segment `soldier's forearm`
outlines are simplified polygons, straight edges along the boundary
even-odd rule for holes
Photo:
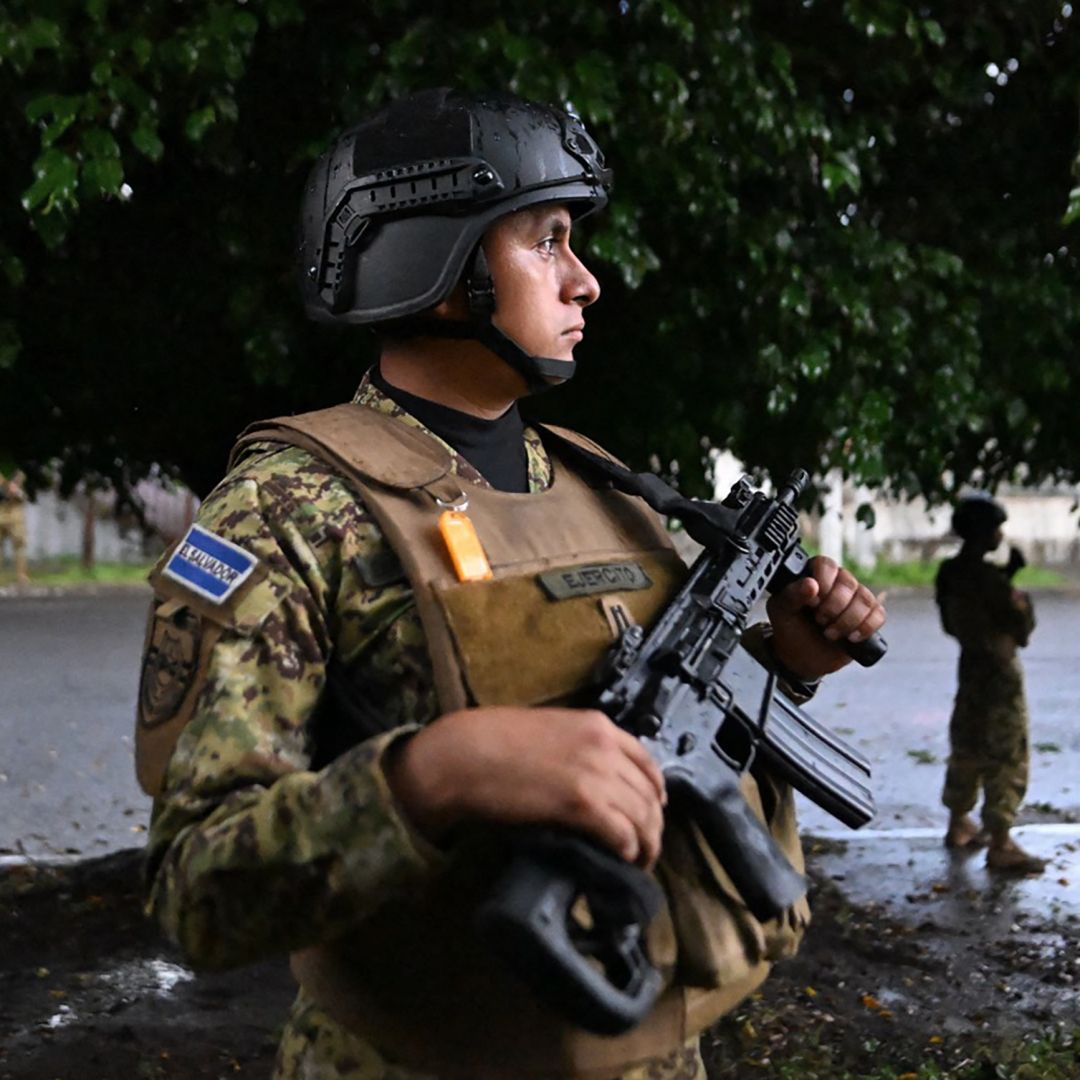
[[[255,784],[230,793],[204,820],[189,820],[196,808],[179,799],[160,806],[151,834],[151,858],[157,862],[148,907],[195,967],[227,968],[334,937],[348,929],[393,893],[429,873],[439,858],[418,841],[398,814],[381,772],[382,755],[402,732],[392,732],[357,746],[320,772],[301,771],[282,777],[267,787]]]

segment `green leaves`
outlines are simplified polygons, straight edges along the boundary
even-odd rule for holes
[[[8,62],[19,74],[25,73],[35,61],[39,52],[54,52],[60,49],[63,35],[61,25],[55,21],[38,17],[31,18],[23,25],[5,17],[0,17],[0,69]],[[0,16],[7,13],[0,11]]]
[[[854,155],[847,151],[842,151],[827,159],[822,165],[822,186],[827,192],[836,193],[845,188],[854,194],[858,194],[861,188],[861,176],[858,163]]]
[[[22,343],[16,323],[13,319],[0,318],[0,370],[13,368],[20,354]]]
[[[195,111],[189,114],[185,123],[185,135],[193,142],[201,141],[211,126],[216,122],[217,116],[214,106],[210,105]]]
[[[305,18],[302,3],[298,0],[269,0],[263,4],[268,24],[272,29],[278,29],[302,23]]]
[[[1067,226],[1080,222],[1080,183],[1070,190],[1068,198],[1068,205],[1064,216],[1062,220],[1062,224]]]
[[[54,209],[77,206],[76,196],[79,165],[75,158],[56,148],[50,148],[38,157],[33,166],[34,181],[23,194],[21,202],[24,209],[30,211],[41,208],[46,214]]]
[[[118,195],[124,178],[123,167],[119,160],[106,158],[92,158],[83,165],[81,178],[87,193],[93,196],[105,196]]]
[[[78,208],[80,194],[92,197],[117,195],[124,178],[119,146],[111,132],[95,126],[81,130],[78,150],[69,152],[53,145],[74,121],[75,115],[68,110],[72,99],[55,99],[45,104],[36,102],[27,112],[43,116],[51,114],[59,117],[46,127],[43,139],[49,147],[34,162],[34,182],[23,193],[21,201],[23,208],[39,216],[53,214],[58,217],[51,230],[41,233],[51,247],[62,239],[63,221],[66,214]]]
[[[905,23],[905,33],[909,39],[917,43],[921,37],[939,49],[946,44],[946,34],[940,23],[935,19],[921,17],[913,12],[908,12]]]
[[[0,269],[9,285],[17,288],[25,282],[25,263],[15,255],[0,248]]]
[[[660,265],[658,254],[643,240],[638,222],[639,211],[622,200],[613,200],[608,209],[609,222],[607,227],[592,237],[589,249],[596,257],[617,266],[627,287],[633,290],[640,286],[649,272],[658,269]]]
[[[0,86],[24,111],[0,120],[7,193],[0,205],[0,342],[8,378],[32,381],[19,416],[4,410],[16,384],[0,379],[0,430],[19,431],[45,455],[47,437],[96,446],[101,422],[92,384],[56,360],[101,344],[97,368],[140,400],[167,401],[173,428],[197,415],[206,428],[177,452],[194,476],[217,471],[216,452],[250,410],[291,411],[348,395],[367,340],[305,327],[295,297],[289,248],[304,169],[335,133],[384,100],[423,86],[506,87],[530,98],[575,104],[615,169],[616,187],[608,209],[575,225],[575,243],[602,282],[574,386],[535,407],[590,432],[634,463],[679,458],[684,489],[693,489],[703,437],[778,475],[797,463],[844,470],[856,481],[939,498],[976,471],[990,484],[1025,466],[1030,478],[1073,476],[1080,443],[1070,405],[1080,321],[1080,191],[1074,83],[1080,60],[1076,20],[1007,1],[989,13],[887,0],[769,6],[656,0],[538,9],[522,0],[455,5],[371,0],[360,9],[292,0],[81,0],[45,5],[13,0],[0,6]],[[163,391],[160,364],[143,343],[167,339],[173,364],[204,363],[232,381],[210,404]],[[116,446],[161,459],[133,402],[117,405]],[[61,321],[35,297],[72,297]],[[1008,79],[988,78],[988,57]]]
[[[233,154],[227,133],[240,117],[235,95],[261,24],[259,9],[266,7],[268,23],[279,28],[302,21],[303,11],[295,0],[264,0],[251,6],[218,0],[183,8],[165,0],[146,0],[124,7],[122,19],[110,0],[87,0],[48,19],[30,16],[22,3],[9,4],[10,16],[0,19],[0,71],[6,61],[23,79],[24,115],[36,132],[40,149],[32,165],[24,159],[27,181],[20,200],[42,240],[52,249],[63,243],[82,206],[122,194],[126,178],[165,158],[169,140],[183,139],[220,165]]]
[[[131,140],[133,144],[141,153],[154,162],[160,161],[164,153],[164,144],[155,128],[150,122],[143,122],[131,132]]]

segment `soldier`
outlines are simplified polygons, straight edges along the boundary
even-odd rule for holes
[[[685,573],[656,516],[636,499],[588,485],[518,413],[517,399],[568,379],[597,283],[569,245],[574,221],[605,203],[611,173],[578,118],[515,98],[428,91],[396,102],[340,137],[311,173],[301,219],[300,268],[306,311],[318,320],[375,326],[382,352],[349,405],[257,425],[240,440],[229,474],[202,505],[196,525],[151,575],[155,589],[140,689],[138,740],[139,779],[156,797],[148,848],[149,907],[196,965],[231,966],[287,949],[301,986],[278,1051],[277,1077],[345,1078],[500,1077],[703,1078],[696,1033],[762,982],[772,960],[795,949],[808,915],[804,902],[764,926],[750,916],[719,868],[704,865],[687,824],[665,821],[664,779],[643,747],[597,711],[571,706],[612,639],[612,620],[649,621]],[[649,1017],[625,1037],[591,1036],[541,1006],[473,937],[471,915],[490,880],[490,846],[514,823],[549,823],[582,832],[661,877],[670,902],[650,929],[651,956],[672,984]],[[770,600],[771,628],[756,639],[762,659],[782,666],[792,693],[810,693],[816,679],[848,662],[838,642],[869,637],[885,619],[874,595],[829,559],[814,560],[811,575]],[[798,866],[802,866],[789,789],[746,776],[746,795]],[[555,599],[541,588],[544,572],[585,564],[619,567],[597,591]]]
[[[16,580],[19,585],[27,585],[30,581],[27,568],[26,553],[25,496],[22,485],[25,479],[22,471],[16,471],[9,481],[0,471],[0,550],[2,552],[5,540],[9,540],[12,548]]]
[[[944,630],[961,643],[957,692],[950,724],[950,752],[942,799],[951,814],[944,844],[951,849],[969,849],[988,845],[986,865],[993,870],[1025,874],[1042,872],[1046,863],[1023,850],[1009,834],[1027,787],[1029,758],[1027,713],[1022,668],[1016,651],[1027,644],[1035,622],[1030,596],[1012,586],[1012,576],[1025,563],[1019,551],[1013,547],[1007,567],[998,566],[985,559],[1003,540],[1002,526],[1007,516],[1002,504],[981,494],[961,499],[952,517],[952,531],[964,541],[959,554],[941,564],[936,580],[936,597]],[[983,789],[982,830],[969,816]]]

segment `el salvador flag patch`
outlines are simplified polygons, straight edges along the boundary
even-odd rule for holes
[[[165,566],[163,573],[212,603],[220,605],[236,592],[252,573],[257,565],[256,557],[235,544],[193,524]]]

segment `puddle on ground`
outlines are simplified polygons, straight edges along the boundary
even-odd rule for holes
[[[186,967],[156,959],[133,961],[113,970],[100,973],[96,978],[99,982],[122,994],[134,995],[149,992],[156,993],[163,996],[167,995],[180,983],[194,980],[194,974]]]
[[[871,913],[876,910],[907,928],[900,937],[915,944],[915,965],[934,963],[978,997],[1008,1002],[1009,1014],[1048,1023],[1075,1020],[1080,996],[1080,825],[1071,824],[1018,826],[1012,834],[1025,849],[1049,862],[1040,876],[1011,877],[987,871],[984,851],[961,853],[945,850],[941,830],[920,828],[871,832],[830,832],[807,838],[815,868],[834,883],[852,906]],[[977,1012],[944,1020],[945,1032],[968,1031],[991,1023]],[[875,997],[894,1011],[904,1008],[903,992],[894,987],[876,989]]]
[[[98,1014],[103,1011],[114,1012],[151,994],[161,997],[168,997],[177,986],[195,979],[194,973],[183,966],[154,958],[128,962],[116,968],[80,977],[84,989],[74,997],[74,1003],[60,1005],[56,1012],[39,1023],[38,1027],[53,1030],[79,1022],[84,1014]]]
[[[1073,824],[1019,826],[1012,832],[1018,842],[1033,854],[1049,861],[1046,871],[1037,877],[1013,877],[987,871],[984,851],[958,853],[945,850],[940,831],[923,828],[865,832],[817,833],[825,841],[824,850],[814,855],[815,864],[837,884],[852,904],[879,903],[903,922],[932,920],[938,927],[963,932],[979,922],[981,932],[997,936],[1049,929],[1080,929],[1080,826]],[[814,839],[808,838],[808,847],[813,851]]]

